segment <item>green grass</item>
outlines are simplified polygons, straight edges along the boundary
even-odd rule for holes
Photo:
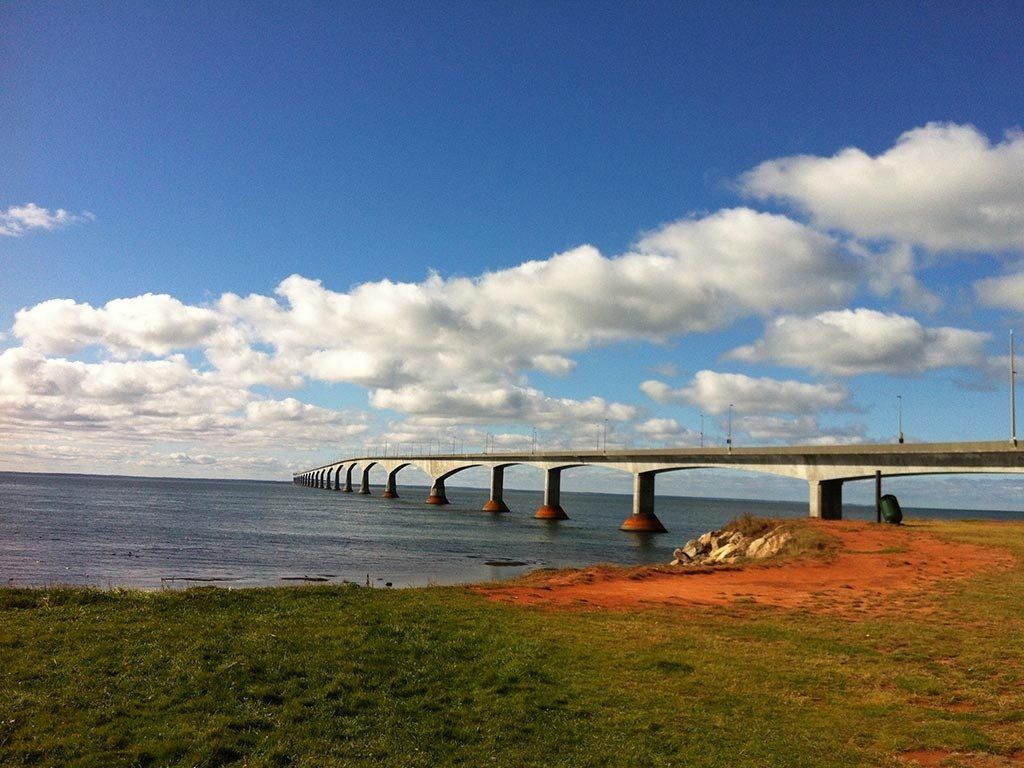
[[[491,602],[458,587],[405,590],[323,587],[232,591],[213,589],[152,593],[69,589],[0,591],[0,765],[89,766],[874,766],[897,765],[899,752],[920,747],[1005,755],[1024,748],[1024,567],[951,585],[933,596],[932,611],[856,621],[743,603],[719,608],[622,612],[527,609]],[[1024,558],[1024,525],[943,523],[927,527],[942,536],[977,543],[999,543]]]

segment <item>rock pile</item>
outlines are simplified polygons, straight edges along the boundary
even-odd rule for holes
[[[753,538],[749,537],[738,531],[711,531],[675,550],[672,565],[704,565],[722,563],[733,563],[743,559],[764,559],[779,554],[794,535],[781,525]]]

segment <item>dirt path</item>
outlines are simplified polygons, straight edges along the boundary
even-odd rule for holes
[[[914,525],[895,527],[855,521],[811,522],[839,540],[839,552],[828,561],[810,559],[774,564],[760,564],[726,570],[629,570],[599,567],[535,577],[517,585],[480,587],[478,591],[493,600],[558,607],[587,607],[621,609],[647,605],[717,605],[733,603],[751,603],[840,614],[852,617],[891,611],[928,610],[931,596],[943,583],[992,569],[1010,568],[1015,561],[1011,554],[1002,550],[942,541]]]

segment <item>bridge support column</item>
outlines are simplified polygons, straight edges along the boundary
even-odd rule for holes
[[[341,485],[341,476],[343,471],[343,467],[339,465],[336,469],[334,478],[333,491],[340,491],[342,486]]]
[[[370,466],[363,468],[359,494],[364,495],[370,495],[369,476]]]
[[[491,474],[490,491],[490,497],[483,507],[483,511],[498,513],[509,512],[509,509],[503,500],[503,477],[504,467],[498,466],[492,468]]]
[[[323,489],[324,483],[323,470],[317,471],[316,482],[316,488]]]
[[[655,472],[644,472],[634,474],[634,489],[632,514],[626,519],[620,527],[621,531],[656,533],[663,533],[668,532],[654,513],[655,497]]]
[[[388,473],[384,490],[382,494],[382,498],[399,498],[397,491],[397,487],[396,480],[397,470]]]
[[[333,486],[333,472],[330,468],[325,471],[325,483],[324,488],[327,490],[332,490]]]
[[[808,482],[810,487],[809,506],[809,517],[826,520],[837,520],[842,519],[842,480],[813,480]]]
[[[444,478],[438,478],[433,481],[426,503],[432,505],[445,505],[449,504],[446,494]]]
[[[554,520],[568,519],[568,515],[560,505],[560,468],[546,469],[543,505],[535,512],[535,518],[539,519]]]
[[[356,465],[353,464],[348,467],[346,471],[346,478],[344,486],[342,491],[348,493],[353,493],[352,478],[352,474],[354,469]]]

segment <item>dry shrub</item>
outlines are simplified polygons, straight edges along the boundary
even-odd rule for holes
[[[808,556],[822,556],[829,557],[835,554],[839,543],[834,537],[827,534],[803,520],[765,518],[745,513],[726,524],[722,529],[731,532],[736,531],[751,539],[756,539],[775,530],[783,530],[791,536],[775,558],[790,558]]]
[[[724,525],[723,530],[729,532],[738,532],[751,539],[758,538],[782,525],[783,521],[776,519],[759,517],[748,513],[744,513]]]

